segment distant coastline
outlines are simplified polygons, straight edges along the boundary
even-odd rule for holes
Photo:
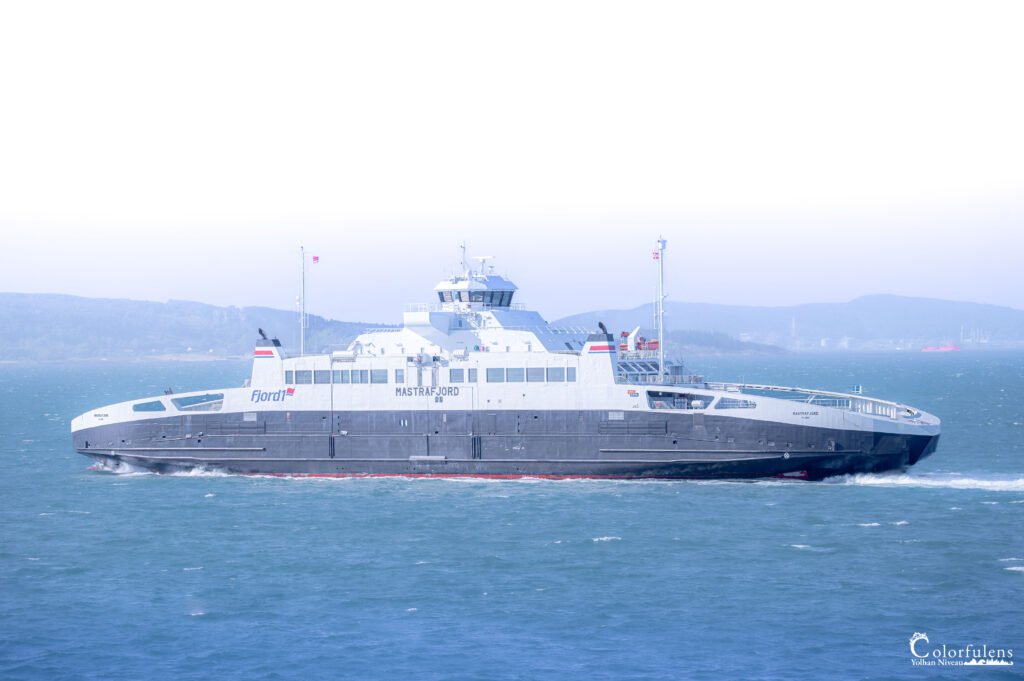
[[[891,296],[869,296],[845,303],[803,305],[787,307],[756,307],[666,302],[666,343],[673,353],[688,355],[775,355],[788,352],[920,352],[922,348],[954,344],[963,351],[1024,349],[1024,311],[991,305]],[[288,352],[298,351],[298,312],[257,307],[222,307],[187,301],[152,302],[90,298],[53,294],[0,293],[0,323],[5,330],[5,341],[0,347],[0,362],[137,361],[209,362],[247,359],[259,327],[279,338]],[[602,321],[614,334],[641,326],[643,334],[653,337],[651,304],[627,310],[589,311],[551,322],[553,326],[594,328]],[[341,321],[308,315],[307,352],[325,352],[344,348],[361,332],[388,324]]]

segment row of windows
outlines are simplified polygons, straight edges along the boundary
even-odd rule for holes
[[[305,370],[285,371],[285,384],[364,384],[368,383],[377,384],[388,384],[388,371],[384,369],[368,370]],[[395,383],[404,383],[404,369],[395,369]]]
[[[439,300],[446,303],[457,302],[480,302],[488,305],[506,307],[510,306],[513,293],[513,291],[453,291],[447,290],[438,292]]]
[[[512,382],[576,382],[576,367],[570,367],[533,367],[531,368],[487,368],[486,373],[486,381],[491,383]]]
[[[285,383],[290,385],[317,384],[385,384],[389,382],[388,370],[384,369],[368,370],[285,370]],[[576,382],[576,367],[532,367],[530,368],[486,368],[486,381],[491,383],[514,382]],[[474,368],[450,368],[449,373],[449,384],[474,383],[478,381],[478,370]],[[405,384],[405,369],[394,369],[394,383]]]

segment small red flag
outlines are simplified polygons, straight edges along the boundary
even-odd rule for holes
[[[312,260],[313,264],[317,264],[319,261],[319,256],[314,255],[313,257],[312,255]]]

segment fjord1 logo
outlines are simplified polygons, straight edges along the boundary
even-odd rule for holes
[[[267,391],[253,390],[251,396],[250,401],[254,403],[271,402],[281,402],[295,394],[295,388],[290,387],[274,391]]]

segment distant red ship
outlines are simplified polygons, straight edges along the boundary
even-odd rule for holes
[[[954,352],[962,350],[958,345],[950,343],[948,344],[937,346],[926,346],[921,349],[921,352]]]

